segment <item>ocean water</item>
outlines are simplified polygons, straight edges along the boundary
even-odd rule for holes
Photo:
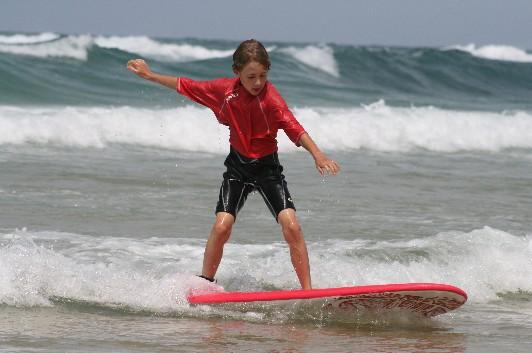
[[[270,76],[315,142],[343,168],[337,177],[320,177],[309,154],[297,148],[280,132],[280,156],[308,246],[314,287],[325,287],[406,282],[441,282],[455,285],[468,292],[468,303],[454,312],[428,320],[401,316],[325,317],[317,309],[265,304],[247,312],[238,306],[217,308],[187,305],[186,291],[198,285],[204,246],[213,220],[229,133],[206,108],[191,103],[174,92],[139,79],[124,68],[127,59],[144,57],[155,71],[201,79],[231,75],[231,56],[238,42],[44,33],[0,33],[0,351],[10,352],[532,352],[532,52],[502,45],[481,46],[459,43],[440,48],[361,47],[319,43],[265,43],[273,61]],[[226,290],[266,290],[299,287],[280,230],[258,194],[250,196],[237,221],[216,278]]]

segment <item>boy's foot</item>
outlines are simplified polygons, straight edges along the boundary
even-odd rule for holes
[[[197,275],[197,276],[206,280],[212,283],[216,283],[216,280],[214,278],[210,278],[206,276],[202,275]]]
[[[197,275],[195,280],[191,283],[192,288],[190,289],[190,293],[195,295],[202,294],[206,294],[220,292],[224,292],[224,288],[216,283],[216,280],[201,275]]]

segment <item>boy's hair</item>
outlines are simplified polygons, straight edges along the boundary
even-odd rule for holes
[[[269,70],[271,65],[267,51],[262,43],[254,39],[249,39],[241,43],[235,51],[233,55],[233,69],[239,72],[250,62],[255,61],[263,65],[267,71]]]

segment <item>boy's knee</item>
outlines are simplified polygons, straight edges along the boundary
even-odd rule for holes
[[[217,239],[217,240],[221,241],[225,243],[229,238],[231,233],[232,228],[232,224],[230,224],[226,222],[216,222],[213,227],[213,232]]]
[[[215,221],[213,227],[213,232],[218,235],[224,235],[230,233],[232,229],[232,227],[234,223],[234,216],[228,213],[218,213]]]
[[[224,223],[217,222],[214,226],[214,230],[216,234],[223,235],[230,232],[232,228],[232,225],[231,225]]]
[[[283,224],[282,227],[284,233],[294,234],[299,233],[301,232],[301,228],[298,222],[290,222],[286,224]]]
[[[302,235],[301,228],[298,222],[291,222],[287,224],[283,224],[282,229],[284,235],[287,242],[290,243],[298,242],[302,240]]]

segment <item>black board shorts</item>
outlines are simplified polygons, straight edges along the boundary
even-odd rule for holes
[[[279,162],[277,153],[254,159],[243,156],[232,148],[224,163],[228,170],[223,175],[223,180],[220,189],[219,198],[216,209],[216,213],[221,212],[226,212],[231,214],[236,218],[237,213],[241,210],[250,192],[257,191],[261,194],[268,208],[276,220],[279,213],[283,210],[289,208],[296,210],[287,187],[284,175],[282,174],[283,168]]]

